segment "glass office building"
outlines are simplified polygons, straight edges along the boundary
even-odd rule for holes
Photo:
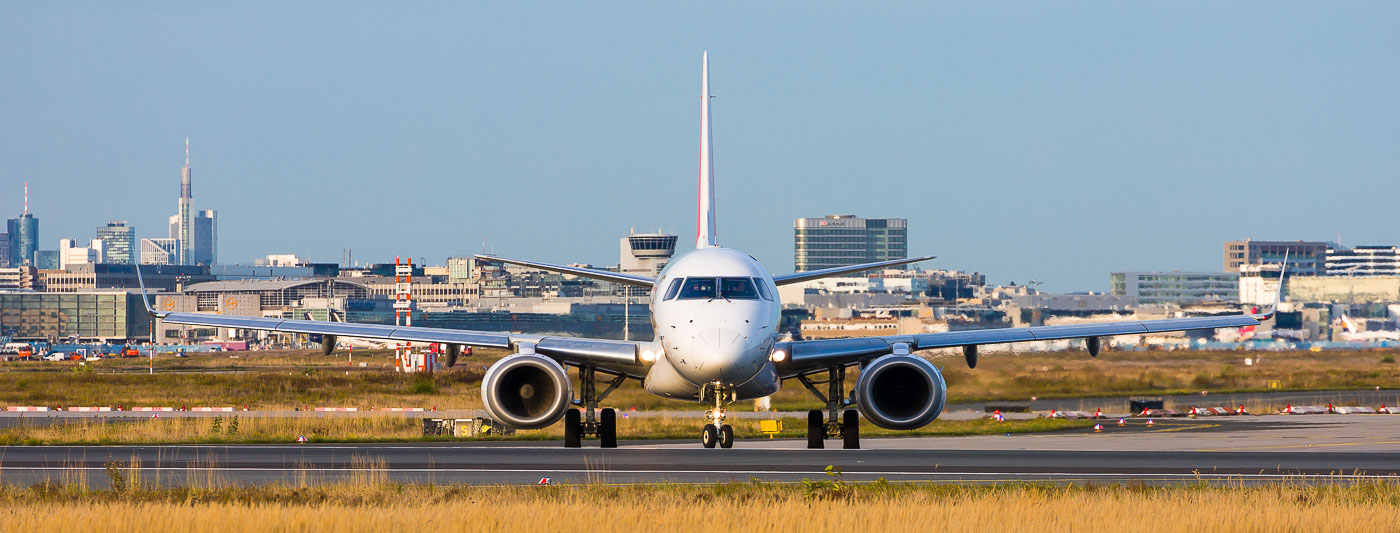
[[[0,332],[18,341],[41,341],[55,342],[76,338],[83,341],[120,342],[148,339],[150,320],[138,292],[114,291],[98,291],[74,293],[45,293],[21,291],[8,292],[0,291]]]
[[[896,259],[907,258],[907,219],[898,218],[880,219],[865,219],[850,215],[829,215],[821,218],[799,218],[794,221],[795,243],[795,271],[799,272]]]

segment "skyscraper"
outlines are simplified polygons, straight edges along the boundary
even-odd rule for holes
[[[181,172],[181,183],[178,209],[173,230],[176,233],[170,236],[175,239],[181,244],[178,248],[178,263],[182,265],[194,264],[191,255],[194,238],[193,223],[192,171],[190,166],[189,151],[189,140],[187,136],[185,143],[185,163]]]
[[[795,270],[799,272],[896,259],[907,258],[907,220],[898,218],[886,219],[864,219],[851,215],[829,215],[822,218],[799,218],[794,221],[795,244]]]
[[[111,221],[105,226],[96,228],[96,238],[104,242],[104,262],[114,264],[137,264],[139,251],[134,230],[126,221]]]
[[[216,212],[212,210],[195,211],[193,204],[192,185],[192,170],[190,164],[189,141],[187,137],[185,162],[181,174],[181,192],[177,214],[169,218],[169,238],[175,242],[174,250],[177,264],[186,265],[213,264],[217,259],[217,235]]]
[[[6,268],[10,266],[11,255],[10,250],[11,245],[8,232],[0,233],[0,268]]]
[[[19,217],[8,219],[7,224],[7,232],[10,242],[10,266],[14,267],[25,266],[34,266],[35,253],[38,249],[39,235],[38,219],[28,212],[28,185],[26,181],[24,188],[24,211]]]
[[[212,210],[199,210],[193,221],[193,249],[191,253],[191,259],[195,265],[214,265],[217,259],[216,254],[217,236],[216,212]]]

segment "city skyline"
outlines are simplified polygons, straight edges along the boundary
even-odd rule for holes
[[[927,268],[976,270],[999,282],[1037,280],[1053,291],[1103,290],[1110,271],[1218,270],[1220,243],[1243,238],[1333,240],[1339,230],[1348,245],[1400,242],[1387,218],[1399,187],[1391,148],[1400,140],[1397,72],[1400,39],[1382,23],[1397,14],[1396,6],[1272,5],[1263,18],[1254,4],[1211,7],[1209,18],[1189,7],[1155,7],[1150,14],[1094,3],[1024,11],[1016,18],[983,6],[888,6],[882,10],[836,8],[807,14],[735,4],[723,15],[693,7],[562,8],[543,15],[503,6],[426,7],[420,14],[383,17],[379,10],[297,6],[274,18],[255,11],[224,16],[197,6],[179,13],[88,4],[3,7],[0,65],[18,81],[5,87],[7,123],[31,126],[0,131],[0,200],[30,181],[48,250],[63,236],[84,237],[106,220],[130,220],[141,238],[164,238],[173,145],[188,135],[201,141],[201,197],[220,208],[220,256],[244,263],[273,252],[335,263],[346,247],[362,258],[428,257],[436,261],[477,251],[483,238],[501,254],[558,262],[611,264],[615,239],[630,227],[656,227],[687,236],[695,223],[679,207],[694,203],[694,56],[709,48],[714,64],[717,206],[725,216],[719,243],[749,251],[779,274],[792,264],[791,220],[835,212],[909,220],[909,253],[939,255]],[[4,200],[7,219],[20,206]]]

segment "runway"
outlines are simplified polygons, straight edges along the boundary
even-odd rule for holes
[[[803,440],[741,439],[733,449],[702,449],[697,442],[623,442],[619,449],[563,449],[558,441],[403,444],[43,447],[17,446],[0,448],[0,480],[6,483],[84,482],[97,487],[106,486],[108,464],[138,465],[142,480],[168,485],[220,483],[315,483],[379,476],[398,481],[444,484],[534,484],[547,476],[553,483],[706,483],[756,480],[786,482],[823,478],[826,465],[839,466],[851,481],[1001,482],[1012,481],[1177,483],[1224,479],[1249,483],[1278,480],[1321,482],[1400,477],[1400,416],[1310,415],[1164,421],[1148,429],[1140,419],[1125,429],[1110,425],[1102,434],[1085,429],[1045,434],[936,438],[865,438],[862,450],[807,450]],[[839,440],[826,445],[839,449]]]

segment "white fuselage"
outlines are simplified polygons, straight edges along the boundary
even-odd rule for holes
[[[780,384],[770,358],[778,334],[781,306],[772,276],[751,256],[732,249],[713,247],[694,250],[669,264],[662,272],[652,296],[653,323],[662,354],[648,374],[647,389],[666,396],[691,398],[702,388],[723,391],[735,400],[767,395],[776,391]]]

